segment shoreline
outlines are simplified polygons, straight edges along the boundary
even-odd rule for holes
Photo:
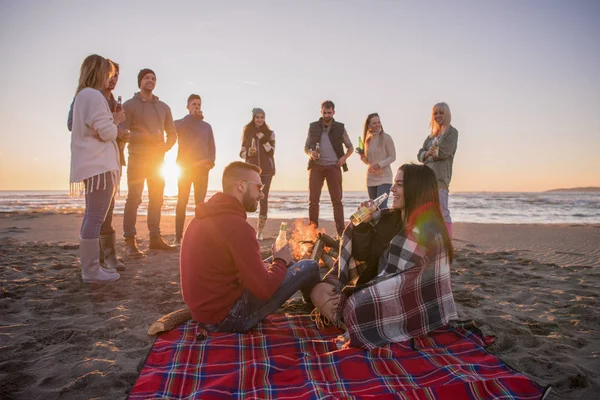
[[[155,338],[146,335],[147,327],[156,319],[183,306],[179,285],[179,253],[148,250],[148,234],[145,217],[139,216],[137,224],[140,247],[148,256],[141,260],[124,260],[127,266],[120,280],[107,284],[85,284],[81,282],[77,245],[82,214],[17,213],[8,215],[3,212],[0,216],[0,267],[2,271],[0,299],[0,397],[29,399],[97,397],[126,398],[137,378]],[[455,223],[454,228],[455,257],[452,266],[452,287],[460,319],[473,319],[486,335],[496,336],[496,342],[487,349],[512,367],[544,386],[553,386],[549,398],[588,399],[600,392],[600,315],[598,307],[600,284],[599,226],[558,226],[543,224],[509,225]],[[268,254],[283,219],[268,219],[261,247],[263,255]],[[164,216],[161,224],[166,240],[174,240],[174,217]],[[119,239],[122,234],[122,216],[115,215],[114,225]],[[330,233],[334,231],[333,222],[326,221],[320,226]],[[117,239],[117,251],[122,254],[123,240]],[[255,226],[256,218],[249,218],[249,223]]]
[[[594,244],[600,242],[600,224],[508,224],[455,222],[453,226],[453,244],[456,249],[468,248],[487,252],[513,251],[526,258],[546,263],[553,263],[565,266],[580,265],[600,266],[600,247]],[[76,243],[83,213],[63,213],[44,212],[24,213],[0,213],[0,237],[10,237],[31,242],[69,242]],[[276,218],[269,218],[264,236],[276,235],[281,222],[286,220],[291,230],[294,221],[300,220],[307,221],[306,215],[294,219]],[[161,230],[167,240],[174,241],[175,216],[163,215],[161,219]],[[138,239],[147,238],[146,216],[140,215],[137,219]],[[122,214],[115,214],[113,221],[113,226],[116,232],[118,243],[122,241]],[[322,220],[320,227],[330,234],[335,232],[333,221]],[[256,217],[249,216],[247,220],[250,225],[256,227]],[[192,220],[193,216],[186,216],[185,227]],[[35,224],[36,229],[31,229],[30,224]]]

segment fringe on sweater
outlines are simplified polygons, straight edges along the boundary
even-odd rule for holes
[[[115,186],[117,194],[120,194],[120,183],[121,173],[117,170],[112,170],[90,177],[78,182],[70,182],[70,197],[76,197],[86,195],[99,190],[106,190],[107,186],[107,177],[110,176]],[[86,180],[88,183],[86,186]]]

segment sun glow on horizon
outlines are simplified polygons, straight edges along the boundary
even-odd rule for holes
[[[169,196],[176,195],[178,190],[177,182],[179,177],[181,173],[180,167],[176,164],[174,160],[171,160],[167,157],[161,169],[161,174],[165,180],[165,195]]]

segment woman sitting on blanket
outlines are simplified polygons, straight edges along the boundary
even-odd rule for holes
[[[451,289],[450,268],[453,253],[450,238],[440,210],[437,179],[433,171],[424,165],[405,164],[397,171],[391,191],[393,198],[392,208],[375,212],[373,219],[355,226],[349,224],[343,234],[339,258],[335,266],[311,292],[311,299],[316,308],[313,312],[313,316],[320,328],[330,323],[346,331],[346,345],[370,349],[424,335],[447,324],[458,317]]]

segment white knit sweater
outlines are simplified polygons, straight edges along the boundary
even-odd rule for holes
[[[83,180],[92,178],[106,172],[110,172],[116,185],[118,186],[120,171],[120,159],[118,147],[116,142],[117,134],[117,128],[113,121],[113,116],[104,97],[100,91],[86,87],[76,95],[73,108],[73,121],[71,141],[71,157],[70,186],[72,195],[81,195],[84,191]],[[97,185],[91,184],[88,188],[88,192],[92,192]]]
[[[367,171],[367,186],[378,186],[384,184],[393,184],[393,174],[390,165],[395,161],[396,157],[394,142],[390,135],[384,132],[379,133],[381,134],[375,135],[368,134],[371,136],[365,153],[369,164],[379,163],[380,169],[375,172],[371,173]]]

